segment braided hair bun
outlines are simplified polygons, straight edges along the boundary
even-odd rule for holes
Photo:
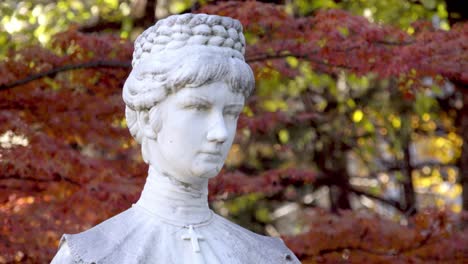
[[[164,19],[160,20],[153,26],[144,31],[136,40],[132,64],[135,67],[141,59],[152,53],[157,53],[166,50],[172,50],[181,48],[187,46],[199,45],[221,47],[229,48],[238,52],[243,56],[245,53],[245,39],[242,33],[242,26],[239,21],[231,18],[214,15],[200,14],[184,14],[182,15],[174,15]]]

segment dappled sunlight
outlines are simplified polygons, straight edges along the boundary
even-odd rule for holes
[[[462,142],[461,137],[454,133],[450,133],[445,136],[418,136],[416,137],[412,146],[412,150],[414,155],[413,161],[414,165],[426,162],[439,162],[443,164],[452,163],[461,156],[461,150]]]
[[[420,170],[413,172],[413,182],[418,200],[418,205],[420,208],[431,207],[447,208],[456,212],[460,212],[462,208],[462,187],[458,179],[458,171],[452,166],[431,168],[427,165]]]
[[[8,201],[4,203],[0,204],[0,212],[6,213],[10,211],[14,212],[15,213],[19,213],[24,210],[28,207],[33,206],[36,200],[36,196],[19,196],[15,194],[11,194],[8,198]]]
[[[8,131],[0,135],[0,147],[3,148],[11,148],[17,146],[22,146],[24,147],[29,145],[29,141],[25,136],[20,134],[16,134],[12,131]]]
[[[11,20],[3,22],[3,20],[7,20],[5,19],[6,18],[2,19],[3,25],[6,31],[11,34],[18,32],[26,26],[26,23],[17,19],[16,17],[13,17]]]
[[[110,20],[124,19],[121,37],[127,38],[130,34],[131,26],[131,21],[124,18],[129,16],[131,12],[130,1],[108,0],[101,1],[87,0],[76,0],[40,1],[40,2],[28,0],[17,1],[15,0],[3,0],[0,4],[0,29],[4,28],[9,37],[4,39],[0,33],[0,56],[3,50],[1,49],[17,45],[24,46],[33,43],[38,42],[45,46],[48,46],[53,35],[65,30],[73,23],[82,23],[86,25],[92,25],[99,22],[100,17]],[[7,38],[15,39],[12,44]]]
[[[369,8],[365,8],[363,12],[363,16],[367,18],[370,22],[374,22],[374,19],[372,14],[372,10]]]

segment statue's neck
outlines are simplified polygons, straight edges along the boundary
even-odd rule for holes
[[[150,166],[147,179],[142,193],[140,198],[136,204],[155,216],[163,219],[167,222],[179,225],[186,225],[203,223],[211,218],[212,213],[209,208],[207,199],[208,193],[208,180],[195,184],[189,184],[180,182],[173,177],[162,173]]]

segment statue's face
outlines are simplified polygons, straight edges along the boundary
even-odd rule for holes
[[[238,117],[244,105],[244,98],[242,94],[232,92],[227,84],[223,82],[217,82],[195,88],[184,88],[166,98],[159,106],[162,120],[162,126],[152,147],[150,161],[157,170],[170,175],[183,182],[190,183],[216,176],[221,169],[231,146],[235,135]]]

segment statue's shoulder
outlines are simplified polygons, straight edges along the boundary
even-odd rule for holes
[[[121,263],[129,264],[152,263],[176,264],[185,263],[193,263],[193,249],[191,243],[184,238],[187,228],[169,224],[148,214],[136,207],[132,207],[126,211],[105,221],[98,225],[84,232],[76,234],[63,236],[60,249],[53,264],[98,264]],[[201,254],[207,259],[202,263],[259,264],[293,264],[300,263],[295,256],[285,245],[281,239],[259,235],[229,221],[215,214],[213,218],[207,225],[193,226],[194,230],[200,237]]]
[[[260,235],[231,222],[221,216],[217,216],[215,223],[220,226],[218,229],[223,234],[218,234],[224,237],[228,247],[234,251],[233,255],[243,261],[240,263],[261,263],[296,264],[300,262],[291,250],[284,244],[283,240],[279,238]]]
[[[79,262],[72,254],[70,248],[67,243],[63,236],[60,242],[59,250],[52,260],[50,264],[79,264]]]
[[[136,259],[131,247],[122,247],[122,241],[129,241],[136,238],[132,238],[133,228],[138,227],[136,212],[131,208],[83,232],[75,234],[64,234],[61,239],[59,251],[56,256],[57,260],[54,264],[66,264],[70,263],[83,264],[112,263],[119,263],[123,259]],[[70,258],[74,261],[67,262]],[[59,258],[64,260],[58,262]],[[132,263],[127,261],[124,263]]]

